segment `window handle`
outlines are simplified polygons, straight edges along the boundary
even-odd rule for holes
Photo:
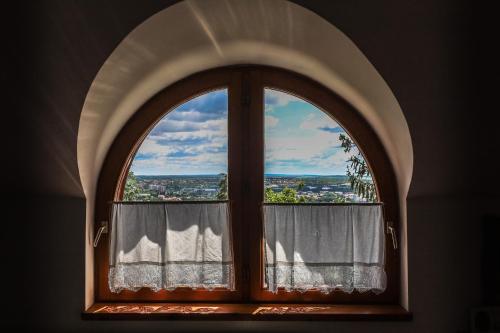
[[[391,234],[392,241],[394,250],[397,250],[398,246],[396,231],[391,221],[388,221],[387,224],[387,233],[390,234]]]
[[[108,232],[108,221],[101,221],[101,225],[95,237],[93,244],[94,248],[97,247],[97,246],[102,234],[107,234]]]

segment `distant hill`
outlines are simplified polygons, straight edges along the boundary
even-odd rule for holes
[[[322,175],[304,174],[300,175],[298,174],[294,175],[286,174],[265,174],[265,177],[269,177],[296,178],[321,178],[344,179],[349,178],[345,175]],[[200,174],[198,175],[135,175],[136,177],[144,179],[149,179],[170,178],[184,178],[207,177],[220,177],[225,174]]]
[[[265,177],[274,177],[293,178],[331,178],[346,179],[349,178],[345,175],[324,175],[304,174],[292,174],[294,175],[286,174],[265,174]]]
[[[140,179],[146,180],[151,179],[159,179],[180,178],[219,178],[223,176],[223,174],[203,174],[201,175],[136,175],[137,178]]]

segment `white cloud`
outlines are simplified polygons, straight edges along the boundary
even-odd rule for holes
[[[300,124],[300,128],[302,129],[315,130],[326,126],[334,128],[339,126],[338,123],[325,113],[323,112],[319,112],[315,113],[312,113],[308,115],[304,121]]]
[[[221,119],[209,120],[202,122],[197,122],[185,120],[175,120],[166,118],[160,121],[152,130],[150,134],[154,136],[161,135],[166,133],[189,132],[196,132],[202,130],[221,131],[227,128],[227,118]]]
[[[213,174],[223,172],[227,172],[227,153],[205,153],[193,156],[173,157],[160,155],[144,160],[134,160],[131,168],[136,174],[147,175],[172,174]]]
[[[139,148],[137,154],[154,155],[162,155],[170,153],[173,149],[173,147],[172,146],[162,145],[158,144],[155,140],[153,140],[149,137],[147,137],[143,142]]]
[[[139,148],[137,154],[132,163],[132,170],[138,174],[194,174],[227,172],[227,144],[228,140],[227,127],[227,92],[207,94],[189,101],[167,115],[153,128]]]
[[[273,107],[282,107],[287,105],[292,102],[304,102],[303,100],[293,95],[276,90],[270,89],[265,89],[265,97],[266,111],[271,111]]]
[[[133,160],[132,170],[138,174],[195,174],[227,172],[227,122],[224,120],[212,120],[196,124],[199,130],[195,131],[175,132],[158,132],[148,135],[138,150],[137,156],[143,156],[143,158]]]
[[[267,128],[271,128],[276,126],[278,124],[279,120],[278,118],[272,116],[266,115],[265,118],[265,125]]]
[[[326,132],[320,132],[315,135],[307,137],[303,136],[291,135],[275,137],[271,137],[266,140],[266,159],[277,160],[286,160],[290,159],[307,160],[320,156],[330,149],[340,146],[340,141],[337,134],[336,136]]]

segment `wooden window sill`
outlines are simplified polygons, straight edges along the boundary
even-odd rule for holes
[[[135,320],[139,319],[154,320],[176,320],[180,319],[189,320],[310,320],[373,320],[407,321],[412,319],[412,314],[400,306],[390,305],[343,305],[321,304],[227,304],[209,303],[96,303],[82,313],[82,319],[99,320]]]

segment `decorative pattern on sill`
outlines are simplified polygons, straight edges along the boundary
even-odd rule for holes
[[[328,311],[332,307],[325,306],[321,307],[315,306],[293,307],[279,306],[277,307],[260,307],[255,310],[252,314],[288,314],[311,313],[319,313]]]
[[[188,313],[204,314],[215,313],[220,308],[216,306],[173,306],[169,305],[164,306],[152,305],[117,305],[115,306],[104,306],[94,311],[94,313],[140,313],[144,314],[155,313],[190,314]]]
[[[143,314],[158,313],[185,314],[204,314],[217,313],[219,308],[218,306],[192,306],[170,305],[108,305],[100,307],[92,313],[139,313]],[[261,314],[288,314],[315,313],[328,312],[332,308],[328,306],[278,306],[271,306],[269,307],[259,307],[253,311],[252,315]]]

